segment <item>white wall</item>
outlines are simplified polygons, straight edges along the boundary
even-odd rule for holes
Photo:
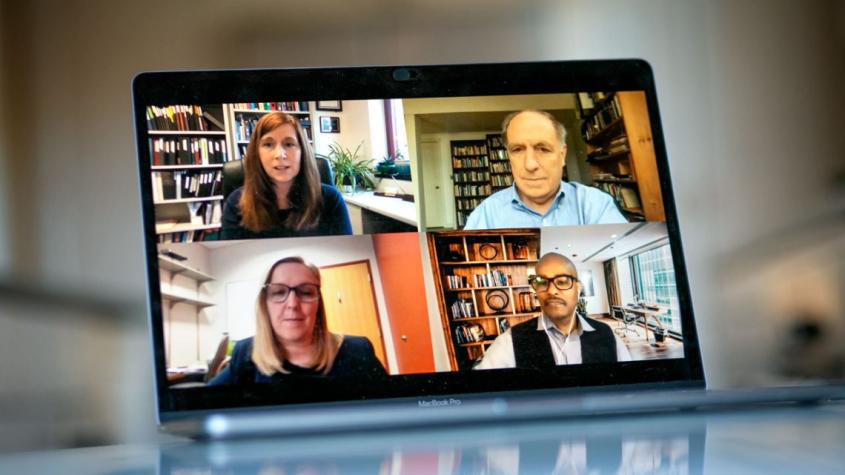
[[[373,167],[386,153],[386,140],[383,109],[379,111],[380,101],[354,100],[342,101],[342,112],[313,110],[313,121],[314,144],[316,153],[327,155],[329,151],[329,146],[336,143],[352,152],[360,145],[358,160],[376,159],[372,162]],[[340,133],[321,133],[319,125],[320,117],[338,117],[340,121]]]
[[[385,350],[390,368],[397,368],[389,318],[371,237],[367,236],[339,236],[315,238],[294,238],[274,240],[256,240],[244,241],[210,250],[211,271],[217,280],[217,292],[213,297],[220,305],[220,313],[226,316],[228,330],[233,338],[254,334],[254,302],[269,266],[278,259],[289,256],[300,256],[318,266],[323,266],[353,261],[367,260],[370,264],[381,328],[385,343]],[[250,302],[248,306],[240,305],[234,307],[232,302]]]
[[[590,297],[585,297],[587,304],[587,313],[591,315],[596,314],[609,314],[610,312],[604,273],[603,264],[599,262],[576,263],[576,268],[580,277],[586,269],[591,271],[593,280],[594,296]]]

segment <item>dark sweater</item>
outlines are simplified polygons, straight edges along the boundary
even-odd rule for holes
[[[537,329],[538,325],[538,317],[512,327],[511,331],[515,360],[517,368],[547,369],[556,367],[553,351],[546,332]],[[582,364],[617,362],[616,343],[612,329],[607,325],[592,319],[585,317],[583,318],[593,327],[594,331],[582,332],[580,337]]]
[[[225,240],[242,239],[269,238],[308,236],[339,235],[351,235],[352,231],[347,207],[340,193],[335,188],[321,183],[322,201],[322,208],[318,222],[314,228],[297,231],[288,228],[281,224],[272,229],[256,233],[241,226],[242,216],[239,205],[243,187],[238,188],[229,195],[225,202],[222,217],[222,226],[220,238]],[[277,223],[283,223],[289,214],[290,210],[278,210]]]
[[[310,368],[305,368],[285,362],[284,368],[291,373],[267,376],[261,373],[252,361],[253,338],[249,337],[236,343],[228,366],[208,383],[209,386],[276,382],[299,377],[322,377],[322,375]],[[366,337],[354,336],[344,336],[343,341],[337,353],[331,371],[324,377],[374,379],[383,378],[388,374],[376,356],[372,345]]]

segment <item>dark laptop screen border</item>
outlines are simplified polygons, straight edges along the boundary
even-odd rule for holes
[[[669,169],[652,71],[644,60],[586,61],[463,65],[393,66],[312,69],[160,72],[140,73],[132,84],[140,189],[147,264],[151,330],[154,343],[155,373],[160,418],[166,413],[313,402],[336,402],[475,394],[495,392],[515,396],[533,393],[540,389],[571,388],[648,384],[662,387],[704,387],[704,377]],[[147,106],[161,104],[251,102],[257,98],[287,100],[294,97],[304,100],[394,99],[612,91],[645,91],[673,262],[682,323],[684,359],[636,361],[625,363],[561,367],[551,372],[526,378],[524,372],[513,370],[489,370],[480,375],[472,372],[450,372],[392,376],[380,388],[339,385],[306,391],[284,391],[272,386],[172,389],[167,387],[160,285],[148,143],[145,131],[145,110]],[[393,74],[399,69],[411,70],[412,80],[396,80]]]

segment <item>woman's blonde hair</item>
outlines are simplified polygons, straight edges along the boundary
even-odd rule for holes
[[[258,296],[256,304],[256,333],[253,344],[252,359],[259,371],[265,375],[269,376],[275,373],[290,373],[283,367],[286,360],[286,353],[283,347],[276,338],[273,330],[267,305],[267,291],[265,286],[269,283],[275,269],[280,265],[290,263],[301,264],[310,270],[316,278],[319,286],[321,282],[320,272],[317,267],[297,256],[280,259],[270,267]],[[320,374],[328,374],[331,370],[338,349],[342,340],[341,336],[330,333],[328,329],[323,300],[319,298],[316,319],[313,331],[313,343],[317,348],[316,355],[310,366]]]
[[[303,128],[295,117],[281,112],[271,112],[261,117],[257,123],[249,141],[244,159],[244,185],[239,204],[242,216],[240,225],[249,230],[255,232],[267,231],[281,224],[294,231],[298,231],[315,227],[318,223],[322,205],[322,195],[320,177],[315,157]],[[260,140],[266,134],[288,123],[293,126],[301,150],[300,169],[287,195],[290,206],[290,213],[283,223],[279,223],[277,217],[278,209],[275,191],[272,181],[265,171],[258,153]]]

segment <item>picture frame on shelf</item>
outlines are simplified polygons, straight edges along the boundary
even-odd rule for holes
[[[319,120],[320,128],[320,133],[340,133],[339,118],[331,116],[320,116]]]
[[[342,112],[342,101],[338,100],[324,100],[322,101],[316,101],[316,110],[323,111],[329,111]]]

